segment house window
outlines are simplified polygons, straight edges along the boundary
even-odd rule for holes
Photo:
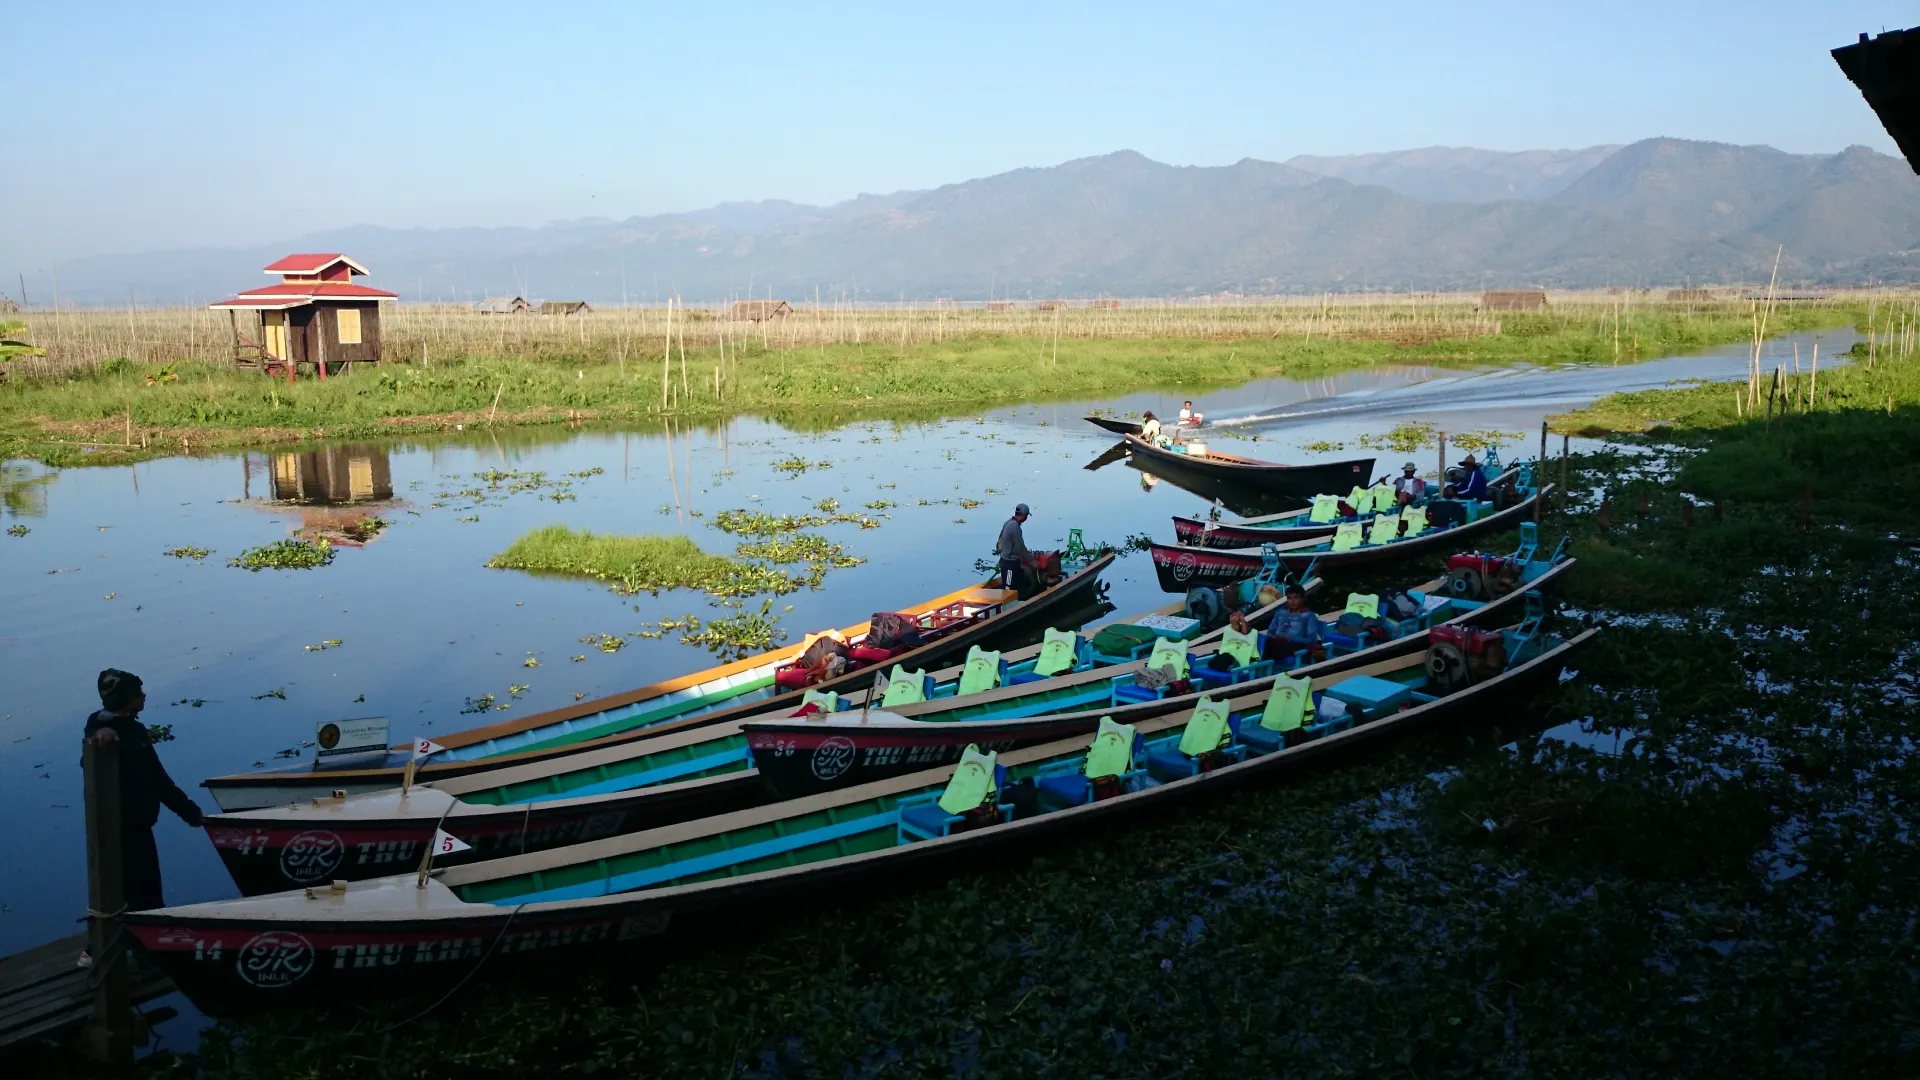
[[[337,310],[338,341],[342,344],[358,344],[362,343],[361,330],[361,311],[356,308],[342,308]]]

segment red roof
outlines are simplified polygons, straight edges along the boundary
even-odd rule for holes
[[[397,294],[365,286],[332,282],[297,282],[277,284],[244,291],[235,297],[208,306],[218,309],[259,309],[272,310],[296,307],[318,300],[338,300],[349,299],[374,300],[397,299]]]
[[[345,262],[355,273],[366,274],[366,269],[340,253],[295,253],[287,256],[265,267],[264,272],[271,274],[318,274],[324,269],[339,262]]]
[[[287,282],[279,284],[244,290],[238,294],[241,298],[274,297],[389,299],[398,298],[395,293],[360,285],[336,282]]]

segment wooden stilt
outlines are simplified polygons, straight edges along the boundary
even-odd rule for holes
[[[131,1065],[133,1058],[133,1023],[127,945],[116,917],[126,904],[123,875],[118,747],[101,747],[90,738],[83,742],[82,756],[88,869],[88,955],[92,962],[89,975],[93,1014],[82,1035],[82,1051],[93,1060],[116,1068]]]

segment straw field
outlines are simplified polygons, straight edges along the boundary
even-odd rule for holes
[[[1303,297],[1041,301],[1037,302],[801,305],[786,317],[757,322],[733,318],[728,307],[608,306],[575,316],[481,315],[465,307],[402,304],[386,307],[381,318],[385,361],[423,363],[473,357],[617,364],[637,363],[663,355],[670,334],[676,350],[783,351],[850,345],[895,347],[996,339],[1115,340],[1210,340],[1281,339],[1366,341],[1413,345],[1502,334],[1578,331],[1623,338],[1616,352],[1632,355],[1634,332],[1650,318],[1683,322],[1743,319],[1757,307],[1733,290],[1719,290],[1720,299],[1671,301],[1658,292],[1602,291],[1551,293],[1544,312],[1481,311],[1479,294],[1330,294]],[[195,360],[222,364],[231,356],[232,330],[227,312],[183,308],[39,311],[26,313],[27,337],[46,354],[12,362],[16,379],[81,373],[115,357],[157,366]],[[1793,306],[1804,310],[1896,302],[1904,295],[1855,292]],[[240,332],[259,340],[251,315],[240,315]]]

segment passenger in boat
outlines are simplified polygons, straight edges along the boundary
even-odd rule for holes
[[[1394,480],[1394,486],[1398,503],[1403,506],[1417,501],[1426,494],[1426,482],[1417,475],[1417,464],[1408,461],[1403,467],[1403,474]]]
[[[1469,453],[1459,465],[1462,475],[1462,481],[1447,485],[1443,492],[1445,497],[1469,501],[1484,500],[1487,496],[1487,484],[1474,455]]]
[[[201,809],[170,778],[159,759],[146,725],[138,719],[146,701],[139,676],[112,668],[100,672],[96,684],[103,708],[88,717],[83,734],[99,748],[118,747],[121,858],[126,908],[133,911],[165,906],[158,854],[152,831],[163,803],[191,827],[200,827],[205,819]]]
[[[1186,400],[1179,413],[1178,422],[1184,426],[1198,426],[1203,423],[1203,417],[1193,410],[1193,404],[1192,400]]]
[[[1015,589],[1022,569],[1031,562],[1031,555],[1024,541],[1022,526],[1031,514],[1027,504],[1021,503],[1016,506],[1013,516],[1003,524],[993,552],[999,557],[999,568],[1003,588]]]
[[[1158,444],[1161,433],[1161,424],[1152,411],[1146,411],[1142,417],[1140,437],[1150,443]]]
[[[1324,656],[1324,626],[1319,616],[1308,606],[1303,588],[1298,583],[1288,583],[1284,590],[1285,607],[1274,615],[1267,629],[1266,641],[1262,651],[1264,659],[1284,659],[1303,649],[1316,658]]]

